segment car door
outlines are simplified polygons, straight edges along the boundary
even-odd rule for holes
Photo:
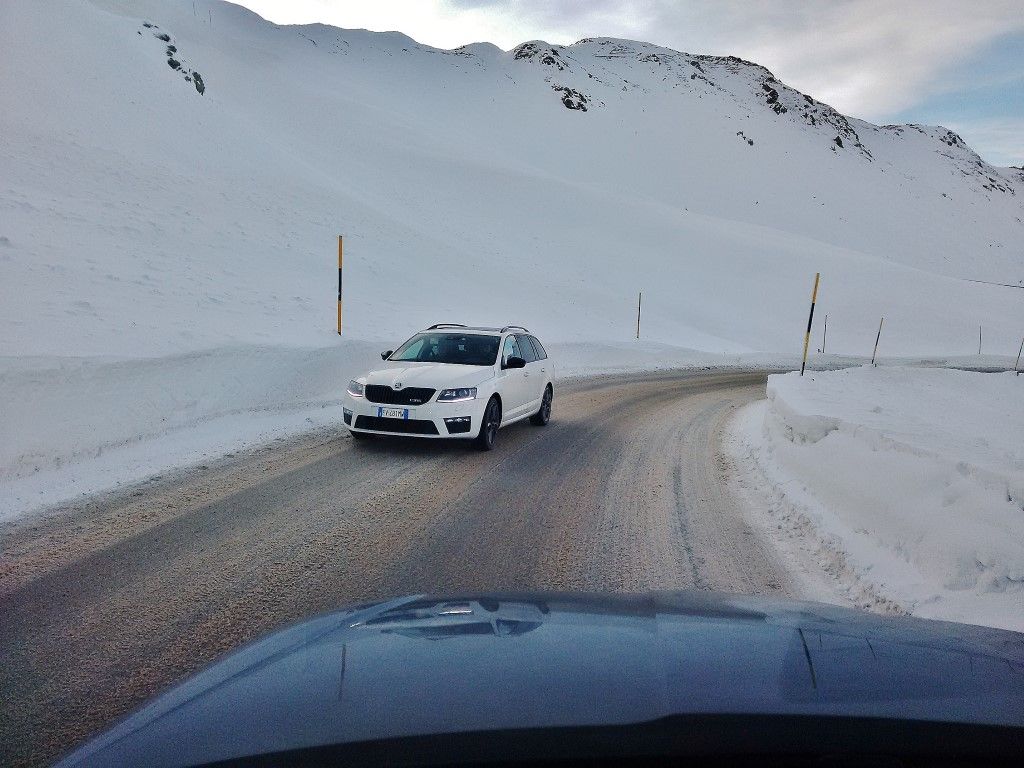
[[[532,342],[538,358],[537,363],[540,368],[540,377],[543,381],[542,390],[553,378],[553,366],[549,360],[545,349],[537,337],[531,335],[530,338]]]
[[[524,357],[515,335],[509,335],[505,340],[502,350],[501,361],[502,369],[501,373],[502,383],[500,390],[503,402],[503,421],[507,421],[523,414],[528,404],[530,395],[527,372],[527,368],[507,369],[503,366],[510,357]]]
[[[530,336],[522,334],[517,334],[517,343],[527,364],[524,370],[524,377],[526,385],[526,410],[532,413],[540,408],[540,401],[545,384],[545,378],[542,372],[538,354]]]
[[[544,374],[543,378],[547,381],[552,378],[552,368],[548,360],[548,356],[545,349],[537,337],[531,335],[530,338],[537,354],[538,360],[541,366],[541,373]]]

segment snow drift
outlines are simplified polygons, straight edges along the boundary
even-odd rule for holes
[[[841,554],[850,570],[852,592],[864,590],[922,616],[1024,629],[1024,441],[1024,379],[1011,373],[986,374],[952,370],[865,367],[834,372],[770,376],[767,402],[751,407],[739,425],[741,466],[763,475],[758,485],[768,488],[773,515],[781,530],[816,536],[822,548],[817,557],[828,561],[830,552]]]

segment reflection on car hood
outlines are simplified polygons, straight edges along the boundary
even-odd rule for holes
[[[388,367],[375,370],[365,376],[366,384],[393,387],[398,383],[401,388],[422,387],[435,389],[476,386],[494,375],[493,368],[489,366],[473,366],[454,364],[430,363],[410,363],[406,364],[396,362],[389,363]]]
[[[449,598],[410,597],[324,616],[286,629],[234,653],[156,700],[67,759],[66,765],[181,765],[313,746],[418,735],[517,728],[627,724],[678,714],[759,714],[862,716],[1012,725],[1024,725],[1024,635],[1001,630],[907,618],[876,616],[831,606],[775,599],[686,592],[613,597],[549,594],[473,595]]]

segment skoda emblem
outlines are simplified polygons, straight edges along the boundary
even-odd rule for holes
[[[395,382],[393,386],[395,390],[398,390],[402,388],[403,384],[400,382]]]

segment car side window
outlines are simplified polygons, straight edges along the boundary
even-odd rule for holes
[[[532,363],[538,359],[534,347],[530,341],[530,337],[525,335],[517,335],[516,338],[524,360],[528,363]]]
[[[548,359],[547,358],[546,350],[543,347],[539,340],[534,336],[530,336],[529,338],[533,345],[536,351],[537,355],[537,359],[542,360]]]
[[[522,354],[517,342],[515,336],[511,335],[506,338],[503,349],[502,356],[502,364],[504,365],[510,357],[522,357]]]

